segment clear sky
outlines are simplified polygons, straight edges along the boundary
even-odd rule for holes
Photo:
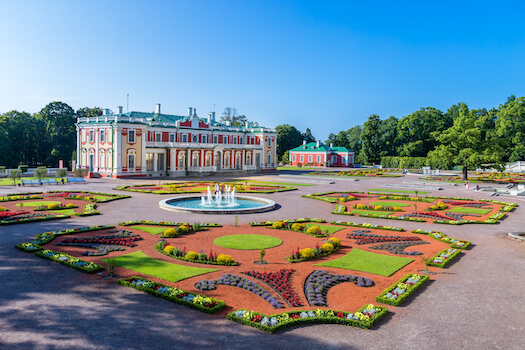
[[[126,94],[130,95],[129,110],[152,112],[156,103],[162,103],[162,113],[185,114],[188,106],[196,107],[201,117],[216,108],[217,116],[229,105],[264,126],[274,127],[280,124],[291,124],[303,132],[308,126],[317,138],[324,141],[331,132],[336,133],[366,121],[370,114],[379,114],[383,120],[391,115],[400,118],[422,107],[435,107],[445,111],[456,102],[466,102],[471,108],[496,107],[512,95],[525,96],[525,26],[523,20],[525,1],[258,1],[254,0],[122,1],[52,1],[0,0],[0,114],[14,109],[35,113],[51,101],[63,101],[75,109],[96,106],[115,110],[118,105],[126,106]]]

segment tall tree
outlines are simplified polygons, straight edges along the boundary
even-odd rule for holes
[[[382,121],[380,126],[381,138],[381,156],[393,156],[397,155],[397,131],[398,119],[391,115],[388,119]]]
[[[76,137],[76,130],[75,125],[76,119],[76,115],[73,109],[68,105],[62,102],[52,102],[44,107],[38,114],[38,116],[44,123],[48,142],[51,146],[51,151],[46,160],[46,165],[51,166],[57,166],[59,158],[67,162],[71,157],[72,153],[75,149]]]
[[[465,105],[460,107],[458,116],[454,121],[453,126],[443,131],[436,131],[431,134],[440,143],[434,150],[429,152],[428,156],[433,164],[441,167],[448,168],[453,165],[461,165],[463,168],[463,179],[468,180],[468,170],[473,170],[487,166],[489,164],[497,168],[501,168],[501,158],[497,153],[493,152],[492,145],[493,140],[484,128],[488,123],[486,119],[491,117],[486,114],[478,115],[478,111],[474,110],[469,110]]]
[[[372,163],[379,163],[381,159],[381,144],[382,140],[380,126],[381,128],[381,121],[379,116],[374,114],[374,115],[369,116],[367,122],[363,123],[363,128],[361,133],[362,147],[361,154],[362,158],[365,162]]]
[[[103,113],[102,109],[98,107],[91,108],[87,107],[83,107],[83,108],[78,109],[76,113],[78,118],[90,117],[94,117],[101,116]]]
[[[250,121],[248,119],[246,115],[239,115],[237,109],[232,107],[226,107],[223,112],[219,121],[222,123],[225,123],[229,122],[231,126],[241,127],[245,127],[247,121],[251,126],[259,126],[258,122]]]
[[[286,124],[276,126],[277,136],[277,147],[276,151],[278,159],[281,160],[286,151],[301,145],[302,141],[301,133],[293,126]]]
[[[496,112],[497,118],[495,122],[495,128],[497,136],[501,139],[502,144],[505,149],[504,160],[507,161],[515,161],[525,159],[525,97],[516,98],[512,95],[505,104],[500,106]]]
[[[311,131],[308,127],[305,132],[302,136],[303,140],[306,140],[307,143],[316,141],[316,140]]]

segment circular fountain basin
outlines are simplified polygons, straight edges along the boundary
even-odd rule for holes
[[[235,196],[235,205],[229,205],[224,202],[219,205],[217,203],[213,203],[206,205],[202,205],[202,200],[200,196],[186,196],[188,197],[170,198],[159,202],[159,208],[166,210],[180,212],[186,212],[210,214],[232,214],[253,213],[269,211],[275,208],[276,204],[274,201],[258,197],[240,196]]]

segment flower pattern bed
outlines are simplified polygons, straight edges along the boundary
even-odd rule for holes
[[[209,314],[214,313],[223,309],[227,306],[224,301],[213,298],[206,297],[205,295],[195,294],[179,289],[138,277],[125,278],[118,281],[119,284],[133,288],[162,298]]]
[[[335,237],[330,237],[327,242],[320,247],[317,245],[315,249],[309,248],[305,248],[301,250],[299,248],[290,256],[285,258],[289,263],[294,263],[311,260],[319,258],[330,255],[336,252],[341,246],[341,240]]]
[[[133,185],[119,186],[113,189],[118,190],[129,191],[146,193],[161,194],[193,193],[205,193],[207,187],[214,188],[217,182],[195,182],[187,181],[189,182],[171,183],[167,183],[159,185],[148,184],[140,185]],[[241,193],[269,193],[291,191],[298,189],[290,186],[282,186],[274,185],[270,186],[262,185],[246,185],[236,182],[230,183],[220,183],[220,185],[227,185],[235,188],[236,192]]]
[[[417,229],[412,231],[414,233],[421,234],[425,234],[435,239],[443,242],[450,243],[452,248],[461,249],[465,249],[472,243],[469,241],[458,240],[447,236],[441,232],[428,230]]]
[[[462,250],[452,248],[446,249],[445,249],[438,253],[432,258],[428,260],[426,264],[429,266],[433,266],[443,268],[462,252],[460,251]]]
[[[380,295],[376,297],[376,301],[386,304],[397,306],[401,304],[407,298],[411,295],[420,287],[429,280],[429,277],[416,274],[408,274],[381,293]]]
[[[422,255],[423,253],[419,251],[405,251],[405,249],[412,246],[424,244],[428,244],[428,242],[422,241],[414,241],[412,242],[389,243],[387,243],[378,245],[370,247],[370,249],[377,250],[384,250],[389,252],[393,254],[408,255]]]
[[[372,304],[368,304],[355,313],[333,310],[326,310],[322,309],[298,311],[292,311],[279,314],[268,315],[243,309],[232,312],[226,316],[229,320],[257,328],[270,333],[292,326],[307,324],[317,324],[321,323],[338,324],[357,327],[367,329],[371,327],[380,319],[388,313],[388,309],[380,306],[375,306]]]
[[[345,282],[352,282],[361,287],[371,287],[375,285],[374,281],[370,279],[358,276],[350,275],[334,275],[322,270],[316,270],[310,274],[306,280],[304,288],[306,297],[310,306],[328,306],[326,297],[329,289],[337,284]]]
[[[130,231],[120,230],[114,230],[107,233],[113,233],[110,235],[80,238],[67,238],[55,245],[69,246],[73,246],[91,248],[96,250],[95,252],[89,251],[83,252],[82,255],[91,256],[99,256],[106,255],[113,251],[122,251],[126,249],[122,246],[134,247],[138,244],[134,243],[143,238],[139,235],[133,235]]]
[[[356,227],[371,228],[385,230],[401,232],[405,230],[402,228],[390,226],[384,226],[375,224],[363,223],[359,223],[340,221],[335,221],[330,224]]]
[[[62,253],[49,250],[36,251],[35,255],[73,268],[81,271],[87,273],[94,273],[99,271],[103,271],[105,268],[102,266],[76,258],[70,255]]]
[[[266,273],[268,272],[245,271],[244,274],[261,281],[268,285],[282,297],[289,306],[294,307],[304,306],[303,305],[296,294],[293,290],[290,285],[290,275],[296,270],[288,269],[282,269],[276,272]]]
[[[168,244],[167,240],[161,240],[155,244],[154,248],[159,252],[167,256],[177,259],[191,262],[196,263],[218,265],[230,266],[234,266],[238,265],[231,256],[223,254],[218,255],[211,250],[209,254],[205,254],[203,253],[199,254],[193,251],[186,253],[185,248],[179,249],[173,246]]]
[[[270,304],[273,308],[284,308],[283,304],[275,297],[268,291],[256,283],[241,277],[227,273],[220,278],[216,280],[202,280],[195,284],[195,288],[201,290],[212,290],[216,289],[216,285],[227,285],[241,288],[251,292],[259,296]]]
[[[360,245],[365,244],[385,242],[413,241],[421,241],[420,237],[410,236],[392,236],[382,235],[370,234],[371,231],[367,230],[355,230],[351,233],[348,233],[346,237],[350,239],[356,239],[355,245],[356,244]]]

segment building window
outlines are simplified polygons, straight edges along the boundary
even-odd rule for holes
[[[100,131],[100,141],[101,143],[105,142],[105,131],[106,130],[102,129]]]
[[[225,166],[229,166],[230,164],[230,155],[231,154],[227,153],[225,155]]]
[[[207,135],[203,135],[201,136],[202,140],[202,143],[207,143]]]
[[[169,142],[175,142],[175,134],[171,133],[169,135]]]
[[[304,162],[304,155],[301,155],[300,158],[300,162]]]
[[[198,167],[199,165],[199,156],[198,152],[194,152],[193,154],[192,161],[192,167]]]
[[[342,157],[342,162],[345,163],[346,163],[346,157]]]
[[[233,138],[233,144],[237,144],[237,138],[235,135]]]
[[[317,163],[321,163],[321,157],[319,154],[317,157]]]
[[[296,160],[296,155],[292,155],[292,162],[295,162]]]
[[[146,153],[146,170],[149,171],[153,171],[153,162],[154,154],[152,153]]]
[[[165,169],[164,154],[162,153],[158,154],[157,155],[157,171],[164,171]]]
[[[135,131],[133,130],[129,130],[128,133],[128,143],[135,143]]]
[[[155,133],[155,142],[161,142],[161,140],[162,134],[160,132],[156,132],[158,133]]]
[[[268,152],[267,159],[267,165],[270,165],[271,163],[271,154],[272,153]]]
[[[188,135],[187,134],[183,134],[182,137],[182,142],[187,142]]]
[[[198,136],[197,135],[193,135],[192,140],[193,143],[197,143],[198,141]]]
[[[185,167],[185,154],[184,152],[180,152],[179,154],[178,161],[178,166],[181,167]]]
[[[92,143],[94,142],[94,130],[90,129],[92,130],[89,130],[89,142]]]
[[[270,147],[272,143],[272,139],[270,138],[268,138],[268,147]]]
[[[213,137],[213,143],[216,144],[218,143],[218,137],[219,136],[215,135]]]
[[[314,156],[310,155],[308,157],[308,161],[310,164],[313,160],[313,157]]]
[[[128,157],[128,168],[131,169],[135,167],[135,155],[133,154],[129,154]]]
[[[209,152],[206,153],[206,157],[205,159],[206,165],[207,167],[211,166],[211,153]]]
[[[239,137],[239,144],[241,144],[242,146],[243,142],[243,137]]]
[[[246,164],[248,165],[252,165],[251,158],[251,153],[247,153],[246,156]]]

